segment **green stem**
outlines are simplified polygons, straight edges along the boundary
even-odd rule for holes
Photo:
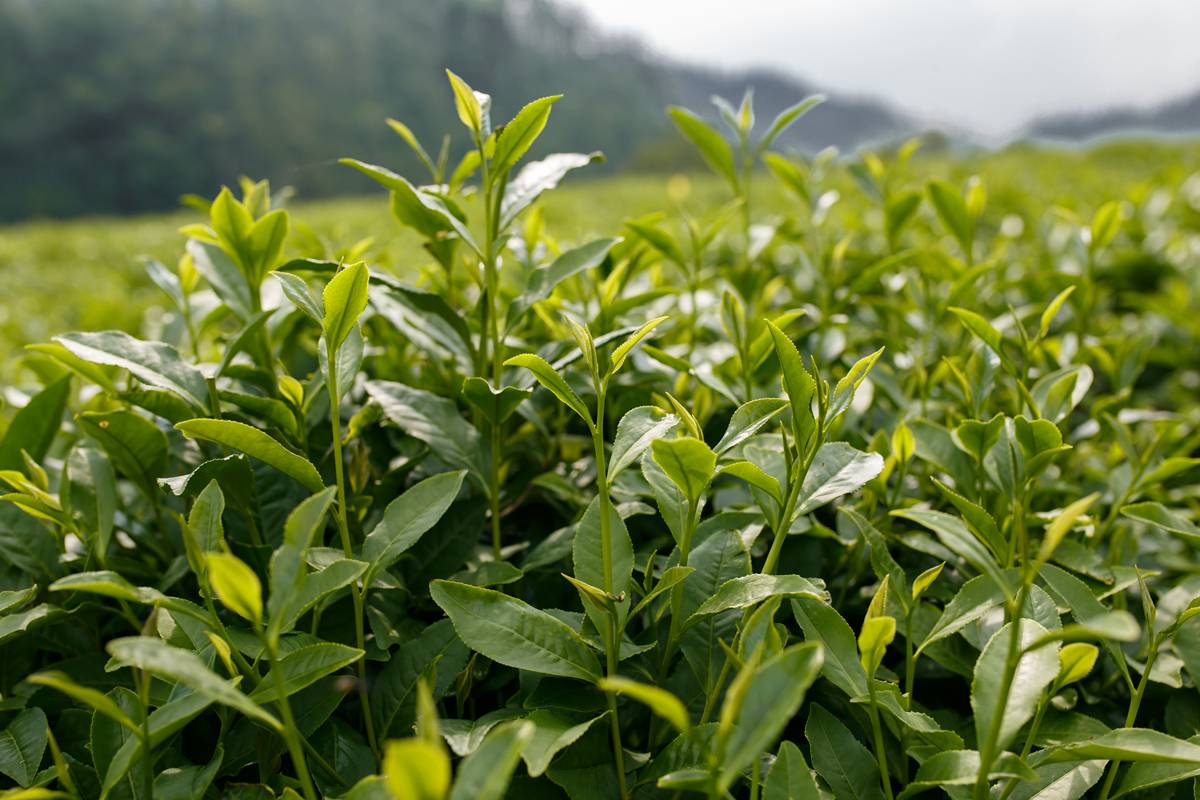
[[[148,798],[154,796],[153,788],[154,776],[154,762],[151,733],[149,724],[150,710],[150,702],[151,674],[147,671],[142,671],[139,683],[140,698],[142,707],[141,734],[144,752],[143,761],[143,790]]]
[[[1051,699],[1057,692],[1057,687],[1052,687],[1051,691],[1047,693],[1039,704],[1038,708],[1025,740],[1020,757],[1024,760],[1030,753],[1045,715],[1051,704]],[[999,800],[1007,800],[1020,782],[1020,778],[1011,778],[1000,796]]]
[[[727,679],[732,667],[732,662],[726,653],[723,663],[715,685],[706,692],[706,696],[705,705],[701,715],[700,725],[706,724],[709,720],[716,705],[715,702],[720,693]]]
[[[304,751],[286,692],[286,687],[281,670],[277,668],[279,660],[276,644],[264,637],[264,643],[268,649],[270,661],[270,672],[275,675],[275,682],[278,695],[277,705],[283,719],[283,734],[292,761],[303,789],[306,800],[317,800],[317,795],[310,776]]]
[[[484,268],[487,326],[481,338],[491,340],[491,369],[493,386],[497,391],[501,388],[504,354],[501,320],[500,282],[496,252],[501,202],[507,179],[504,175],[500,181],[500,192],[493,192],[492,177],[482,141],[477,141],[482,168],[482,180],[484,192]],[[494,423],[490,438],[491,450],[489,484],[490,517],[493,557],[498,561],[501,556],[500,484],[503,437],[500,423]]]
[[[819,442],[804,459],[803,463],[798,473],[790,476],[788,492],[781,514],[775,527],[774,538],[764,564],[762,573],[768,575],[773,574],[778,562],[783,545],[790,529],[798,498],[804,480],[811,466],[812,461],[819,447]]]
[[[679,626],[683,615],[682,607],[683,599],[683,585],[681,581],[671,588],[671,617],[668,635],[659,664],[658,677],[658,684],[663,685],[667,679],[671,659],[674,654],[680,634]],[[694,501],[690,504],[687,520],[679,544],[679,566],[687,566],[690,555],[690,545],[698,523],[699,511],[699,501]],[[649,741],[653,744],[661,729],[661,716],[651,715]]]
[[[877,706],[876,694],[873,677],[868,674],[868,692],[869,696],[868,713],[873,733],[874,748],[882,783],[888,800],[893,800],[893,795],[882,731]]]
[[[1126,727],[1131,727],[1135,725],[1140,706],[1149,683],[1149,677],[1158,654],[1159,641],[1151,634],[1147,660],[1137,687],[1131,698],[1124,725]],[[1108,800],[1120,764],[1120,760],[1112,760],[1108,766],[1108,774],[1098,800]]]
[[[611,526],[610,521],[611,503],[607,473],[604,437],[605,399],[605,386],[597,380],[597,402],[596,421],[593,427],[593,442],[596,462],[604,591],[613,596]],[[618,777],[619,795],[622,800],[628,797],[625,778],[624,759],[618,712],[615,696],[607,692],[615,765]],[[609,613],[609,627],[606,638],[607,677],[618,676],[620,636],[617,623],[617,611],[614,606]]]
[[[996,753],[996,747],[1011,691],[1012,682],[1022,656],[1020,636],[1023,607],[1028,593],[1029,581],[1024,581],[1012,606],[1010,617],[1010,638],[998,700],[991,723],[979,750],[980,756],[979,772],[974,791],[975,800],[987,800],[989,793],[989,776]]]
[[[331,428],[337,499],[337,525],[344,554],[348,558],[353,558],[353,548],[349,532],[345,473],[343,459],[340,412],[340,396],[337,373],[337,349],[331,344],[327,344],[327,390],[329,395]],[[375,730],[367,682],[365,658],[361,658],[356,662],[357,678],[357,688],[369,745],[375,754],[380,752]],[[365,584],[361,587],[351,586],[350,591],[354,608],[356,646],[365,652],[365,599],[368,588]]]
[[[207,576],[204,577],[205,588],[201,593],[213,624],[221,636],[227,643],[232,641],[226,627],[220,618],[212,598],[212,593],[207,587]],[[257,681],[257,673],[245,659],[245,657],[238,648],[230,645],[230,653],[235,665],[252,688]]]
[[[672,614],[667,642],[660,668],[660,682],[665,679],[665,672],[680,634],[679,628],[681,619],[683,615],[682,605],[683,601],[683,584],[681,581],[671,588],[671,608]],[[690,545],[698,522],[699,510],[699,500],[690,502],[688,517],[679,544],[679,566],[687,566],[690,556]]]
[[[904,706],[906,711],[911,711],[914,697],[916,658],[913,642],[912,625],[912,618],[915,608],[910,608],[905,617],[905,659]],[[902,754],[907,754],[908,748],[909,730],[907,726],[901,726],[900,738]],[[906,785],[908,781],[908,763],[906,759],[902,759],[902,772],[901,779]]]
[[[608,691],[607,695],[611,729],[611,733],[615,764],[618,780],[619,798],[623,800],[628,799],[624,763],[624,758],[617,704],[615,694]],[[615,611],[610,617],[609,635],[606,643],[607,677],[614,677],[618,676],[619,646],[619,635],[616,629]]]
[[[491,456],[489,488],[490,518],[492,542],[492,552],[494,560],[499,561],[501,557],[502,544],[500,510],[500,462],[503,448],[501,425],[498,421],[491,425]],[[499,384],[497,380],[497,389]]]
[[[605,390],[601,387],[598,392],[596,421],[592,429],[594,453],[597,475],[598,500],[600,524],[601,548],[604,589],[608,594],[613,594],[614,590],[612,579],[612,551],[610,511],[611,507],[607,474],[604,434],[604,416]]]

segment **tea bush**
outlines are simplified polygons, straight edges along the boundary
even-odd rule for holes
[[[445,146],[432,156],[401,122],[390,123],[429,172],[418,181],[351,158],[343,163],[386,187],[416,283],[364,261],[370,242],[314,255],[265,181],[224,190],[187,226],[178,263],[145,265],[171,307],[140,339],[119,331],[64,333],[29,349],[43,388],[23,394],[0,442],[1,772],[17,798],[635,798],[700,794],[712,798],[902,798],[941,791],[955,798],[1185,797],[1200,789],[1200,576],[1196,571],[1198,294],[1195,182],[1110,199],[1084,219],[1061,207],[1020,215],[1013,197],[990,202],[983,181],[913,180],[914,142],[881,156],[794,158],[772,151],[773,140],[819,102],[814,97],[759,125],[751,102],[717,104],[724,132],[683,108],[668,113],[725,187],[725,203],[632,218],[610,237],[566,243],[550,235],[537,199],[599,155],[567,153],[523,163],[559,98],[536,99],[501,127],[490,122],[489,99],[450,73],[453,101],[472,146],[453,163]],[[791,196],[785,215],[763,213],[754,187],[772,179]],[[860,194],[831,188],[851,176]]]

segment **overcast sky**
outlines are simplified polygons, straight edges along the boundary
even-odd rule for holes
[[[772,66],[810,80],[830,92],[876,95],[932,120],[993,136],[1008,134],[1041,112],[1093,109],[1115,104],[1147,105],[1200,89],[1200,0],[566,0],[581,7],[604,29],[633,34],[663,55],[724,66]]]

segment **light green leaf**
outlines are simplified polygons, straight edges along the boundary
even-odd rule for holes
[[[670,439],[656,439],[651,444],[651,451],[653,459],[690,502],[697,502],[702,498],[713,476],[717,458],[716,454],[702,441],[691,437]]]
[[[449,757],[444,747],[416,738],[389,741],[385,743],[382,769],[391,797],[409,800],[445,800],[451,781],[451,767]]]
[[[613,676],[602,679],[598,684],[599,688],[604,691],[629,697],[641,703],[669,723],[682,734],[686,734],[691,725],[686,707],[674,694],[662,688],[638,682],[623,676]]]
[[[668,114],[685,137],[696,147],[707,164],[719,175],[723,177],[734,187],[738,186],[739,182],[731,148],[716,130],[692,112],[683,108],[673,106],[668,109]]]
[[[456,111],[461,122],[478,137],[486,134],[483,129],[483,109],[477,94],[462,78],[447,68],[446,73],[452,88]]]
[[[817,94],[809,97],[779,112],[762,138],[755,147],[755,151],[760,153],[768,148],[774,141],[778,137],[809,111],[825,101],[825,96]]]
[[[232,553],[214,552],[206,554],[205,559],[208,579],[214,592],[221,603],[235,613],[257,625],[261,623],[263,616],[262,588],[258,577],[252,569]]]
[[[841,380],[836,385],[831,398],[827,415],[828,420],[835,419],[848,410],[858,389],[867,377],[875,363],[885,350],[881,347],[876,351],[858,360]]]
[[[648,321],[641,326],[614,350],[611,356],[611,363],[608,374],[612,375],[618,372],[633,349],[659,325],[670,317],[661,316]]]
[[[554,103],[561,99],[562,95],[554,95],[533,101],[525,106],[505,125],[499,130],[490,164],[493,181],[513,168],[517,162],[529,149],[545,127]]]
[[[522,367],[530,370],[539,383],[552,392],[558,399],[572,410],[591,427],[593,425],[590,412],[582,400],[553,367],[539,356],[532,354],[523,354],[509,358],[504,365]]]
[[[933,206],[946,229],[955,237],[963,251],[969,257],[972,245],[974,224],[960,193],[953,187],[943,181],[930,181],[927,187]]]
[[[335,349],[339,348],[356,324],[368,302],[369,272],[365,262],[358,262],[342,269],[326,285],[323,292],[324,313],[322,322],[326,340]]]
[[[781,487],[778,479],[768,474],[750,460],[740,460],[722,466],[718,471],[718,475],[731,475],[765,492],[781,506],[784,500]]]
[[[1046,529],[1035,562],[1033,572],[1038,572],[1041,566],[1049,561],[1059,544],[1071,529],[1077,520],[1099,497],[1099,493],[1093,493],[1069,505],[1059,513]]]
[[[770,320],[765,320],[773,340],[774,349],[781,366],[783,386],[792,410],[792,422],[793,436],[797,445],[803,448],[807,448],[815,431],[816,422],[812,410],[812,403],[816,390],[816,382],[804,367],[803,362],[792,340]]]
[[[1105,203],[1098,208],[1093,217],[1090,225],[1088,246],[1089,254],[1094,254],[1109,245],[1119,230],[1121,219],[1121,205],[1119,201],[1113,200]]]

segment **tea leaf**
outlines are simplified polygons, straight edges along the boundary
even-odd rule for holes
[[[23,468],[22,451],[26,453],[35,461],[39,462],[43,460],[61,425],[69,394],[71,383],[69,377],[63,377],[36,394],[14,415],[0,441],[0,470],[19,470]]]
[[[775,760],[767,774],[763,787],[763,800],[819,800],[820,794],[818,787],[800,749],[788,740],[781,743]]]
[[[561,99],[563,95],[556,95],[535,100],[523,107],[510,122],[500,129],[492,156],[491,167],[494,175],[502,175],[511,169],[528,150],[544,129],[554,103]]]
[[[549,390],[562,402],[590,426],[592,422],[590,411],[575,392],[552,366],[539,356],[532,354],[525,354],[512,357],[504,362],[505,366],[514,366],[523,367],[530,370],[539,383]]]
[[[409,738],[404,740],[388,741],[385,746],[382,767],[391,796],[416,800],[445,800],[451,781],[451,768],[449,758],[444,748],[416,738]]]
[[[260,704],[271,703],[293,695],[324,677],[353,663],[364,656],[363,650],[330,642],[322,642],[298,648],[288,653],[274,665],[255,691],[250,694],[250,700]],[[278,683],[281,679],[283,686],[281,690]]]
[[[695,502],[703,495],[712,477],[717,458],[715,453],[702,441],[692,438],[678,438],[676,439],[656,439],[651,444],[651,451],[654,460],[689,501]]]
[[[208,577],[214,592],[223,605],[256,625],[262,623],[263,613],[263,605],[261,584],[257,576],[249,566],[232,554],[219,552],[206,554],[205,560]]]
[[[837,718],[817,703],[811,707],[805,727],[805,736],[809,743],[814,768],[833,790],[836,797],[846,799],[880,800],[884,797],[880,787],[880,778],[875,759]]]
[[[339,348],[356,324],[359,317],[367,306],[369,274],[365,263],[360,262],[346,267],[335,275],[326,286],[323,293],[324,312],[322,322],[326,339],[335,350]]]
[[[151,637],[137,636],[112,640],[107,646],[108,651],[116,661],[123,665],[151,672],[159,676],[186,686],[210,701],[227,706],[278,731],[283,729],[275,717],[254,703],[231,683],[222,679],[206,667],[194,653],[167,644]]]
[[[514,668],[594,682],[600,678],[600,666],[592,652],[576,632],[558,619],[521,601],[495,591],[438,579],[430,585],[431,597],[450,617],[460,638],[470,647],[488,658]]]
[[[723,177],[733,186],[738,186],[739,182],[732,151],[728,143],[709,125],[693,113],[680,107],[670,107],[667,112],[679,130],[697,149],[706,163],[719,175]]]
[[[103,331],[94,333],[82,332],[57,336],[53,339],[78,358],[97,364],[117,366],[127,370],[144,383],[172,392],[198,411],[207,410],[207,385],[202,373],[184,361],[173,347],[163,343],[142,341],[119,331]]]
[[[363,541],[362,557],[369,565],[366,581],[368,585],[378,572],[386,569],[410,548],[441,519],[459,493],[465,474],[463,470],[433,476],[416,484],[388,505],[380,522]]]
[[[450,794],[450,800],[501,800],[505,794],[522,751],[533,740],[535,725],[527,720],[515,720],[498,726],[486,737],[480,747],[464,759],[460,766]]]
[[[39,708],[34,707],[25,709],[9,722],[8,726],[0,733],[0,772],[6,775],[22,787],[28,787],[33,781],[42,761],[47,742],[47,721],[44,712]]]
[[[603,678],[598,684],[601,690],[629,697],[645,705],[657,715],[663,718],[682,734],[686,734],[691,726],[689,716],[685,707],[679,699],[668,691],[659,687],[637,682],[621,676]]]
[[[1027,648],[1048,632],[1034,620],[1023,619],[1016,623],[1008,623],[994,634],[983,649],[975,666],[971,690],[971,705],[974,712],[978,742],[988,741],[990,730],[998,732],[992,744],[996,751],[1004,750],[1025,723],[1031,719],[1044,690],[1058,675],[1058,646],[1051,645],[1030,651],[1026,649],[1020,656],[1008,690],[1003,690],[1005,666],[1012,638],[1011,627],[1020,624],[1019,648]],[[993,729],[993,720],[1000,720]]]
[[[317,492],[324,488],[324,483],[316,469],[307,459],[290,451],[267,434],[246,424],[230,420],[194,419],[178,423],[175,427],[188,437],[209,441],[238,450],[269,465],[293,478],[311,492]]]

